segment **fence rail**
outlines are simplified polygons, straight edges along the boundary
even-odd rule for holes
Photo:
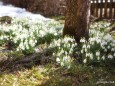
[[[100,18],[113,19],[115,19],[115,0],[91,0],[91,13],[92,15],[97,17]]]

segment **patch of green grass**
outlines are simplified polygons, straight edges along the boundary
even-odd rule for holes
[[[52,16],[54,17],[50,17],[61,23],[62,24],[66,23],[65,22],[65,16]]]
[[[79,86],[77,85],[82,86],[96,86],[101,84],[101,86],[113,86],[115,85],[115,80],[114,76],[115,77],[114,73],[115,69],[113,68],[108,67],[110,66],[103,67],[99,66],[99,67],[88,66],[74,65],[68,70],[64,68],[56,66],[48,65],[46,68],[47,71],[44,73],[50,77],[47,81],[42,84],[42,86]],[[109,82],[107,83],[103,84],[105,83],[103,82]],[[114,82],[114,83],[108,83],[110,82]]]
[[[48,78],[46,77],[44,77],[42,73],[41,75],[41,73],[37,66],[35,67],[33,67],[33,68],[29,70],[30,69],[26,69],[23,71],[18,71],[12,74],[2,74],[0,77],[0,86],[14,86],[12,85],[17,86],[39,86],[42,82],[43,81]]]
[[[0,17],[0,23],[7,23],[5,22],[10,23],[11,23],[12,18],[8,16],[2,16],[4,17]]]
[[[98,67],[78,65],[73,64],[73,66],[69,69],[63,68],[65,67],[60,67],[59,65],[50,63],[51,64],[41,65],[38,66],[38,65],[31,67],[33,68],[28,69],[26,68],[23,70],[16,71],[12,73],[7,73],[7,71],[0,73],[0,86],[10,86],[14,85],[25,86],[77,86],[75,85],[84,86],[96,86],[101,84],[101,86],[114,86],[115,83],[109,83],[104,85],[103,83],[98,83],[101,82],[105,82],[103,81],[110,82],[111,81],[115,82],[115,69],[108,66],[104,67]]]
[[[14,52],[8,52],[7,57],[8,55],[9,59],[12,59],[16,61],[17,60],[19,60],[26,57],[25,56],[22,52],[12,51]]]
[[[56,20],[65,20],[65,16],[52,16],[51,18],[55,19]]]

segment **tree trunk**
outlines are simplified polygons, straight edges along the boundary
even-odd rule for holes
[[[64,36],[67,35],[74,36],[74,37],[76,41],[77,42],[79,43],[81,38],[84,37],[87,39],[88,39],[89,35],[89,29],[88,31],[89,25],[90,10],[90,0],[68,0],[66,1],[67,7],[67,8],[65,20],[65,25],[63,30],[63,34]]]

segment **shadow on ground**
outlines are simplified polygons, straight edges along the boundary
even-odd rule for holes
[[[44,50],[44,51],[37,53],[36,53],[29,55],[26,56],[22,54],[15,52],[11,53],[10,51],[10,55],[8,52],[5,56],[3,52],[2,54],[4,55],[0,56],[1,59],[2,57],[2,60],[0,62],[0,73],[6,73],[4,72],[9,73],[11,73],[22,70],[26,69],[30,69],[34,66],[44,65],[51,62],[52,58],[51,60],[51,53],[53,52],[47,52],[47,50]]]

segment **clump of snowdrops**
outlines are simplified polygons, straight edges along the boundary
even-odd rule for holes
[[[39,20],[34,20],[27,18],[13,18],[11,24],[7,25],[9,24],[4,24],[0,25],[0,34],[1,32],[0,39],[0,44],[3,45],[1,44],[5,44],[9,41],[12,42],[13,46],[14,48],[15,46],[16,51],[21,51],[25,54],[29,54],[35,52],[36,50],[36,46],[43,43],[48,43],[52,41],[54,39],[58,38],[61,33],[61,30],[62,26],[57,22],[53,20],[41,20],[43,19]]]
[[[110,23],[104,22],[98,22],[100,23],[95,23],[90,26],[89,34],[90,36],[89,40],[87,41],[83,38],[80,40],[81,44],[81,48],[80,52],[82,56],[83,60],[84,63],[88,63],[92,61],[97,61],[99,62],[105,60],[114,60],[115,58],[115,39],[110,35],[108,31]]]
[[[90,36],[88,41],[85,40],[85,38],[81,38],[80,43],[80,45],[78,46],[74,39],[70,37],[60,38],[62,39],[55,40],[51,43],[50,47],[54,47],[55,45],[56,52],[55,52],[52,54],[56,56],[56,60],[59,64],[60,63],[61,66],[65,66],[69,68],[71,67],[71,64],[73,60],[72,61],[73,56],[75,58],[81,58],[81,59],[83,63],[98,62],[110,60],[114,60],[115,58],[115,39],[113,38],[112,37],[109,33],[110,32],[106,32],[108,31],[108,26],[109,28],[110,23],[104,22],[100,22],[102,23],[95,23],[90,26],[89,34]]]
[[[71,67],[71,63],[73,62],[73,57],[76,58],[82,58],[82,62],[84,63],[88,63],[94,61],[98,61],[98,62],[107,60],[111,60],[115,59],[115,39],[107,32],[109,28],[110,23],[104,22],[95,23],[90,25],[89,35],[90,35],[88,42],[87,40],[86,42],[85,38],[81,38],[79,47],[73,38],[69,37],[62,38],[61,36],[63,25],[61,25],[57,22],[53,20],[33,20],[26,18],[22,19],[16,18],[14,18],[11,23],[10,25],[6,24],[4,24],[0,25],[0,43],[1,45],[6,43],[10,40],[17,51],[21,51],[25,54],[29,54],[35,52],[36,50],[36,46],[40,45],[40,44],[44,43],[49,46],[46,47],[49,48],[53,48],[54,50],[53,55],[58,63],[62,66],[69,68]]]
[[[68,68],[70,68],[73,61],[72,57],[73,57],[74,48],[78,45],[77,44],[73,38],[66,36],[68,37],[62,38],[61,38],[57,40],[54,39],[50,45],[49,48],[53,48],[52,47],[54,48],[53,56],[57,57],[56,58],[57,63],[58,63],[62,66]]]

